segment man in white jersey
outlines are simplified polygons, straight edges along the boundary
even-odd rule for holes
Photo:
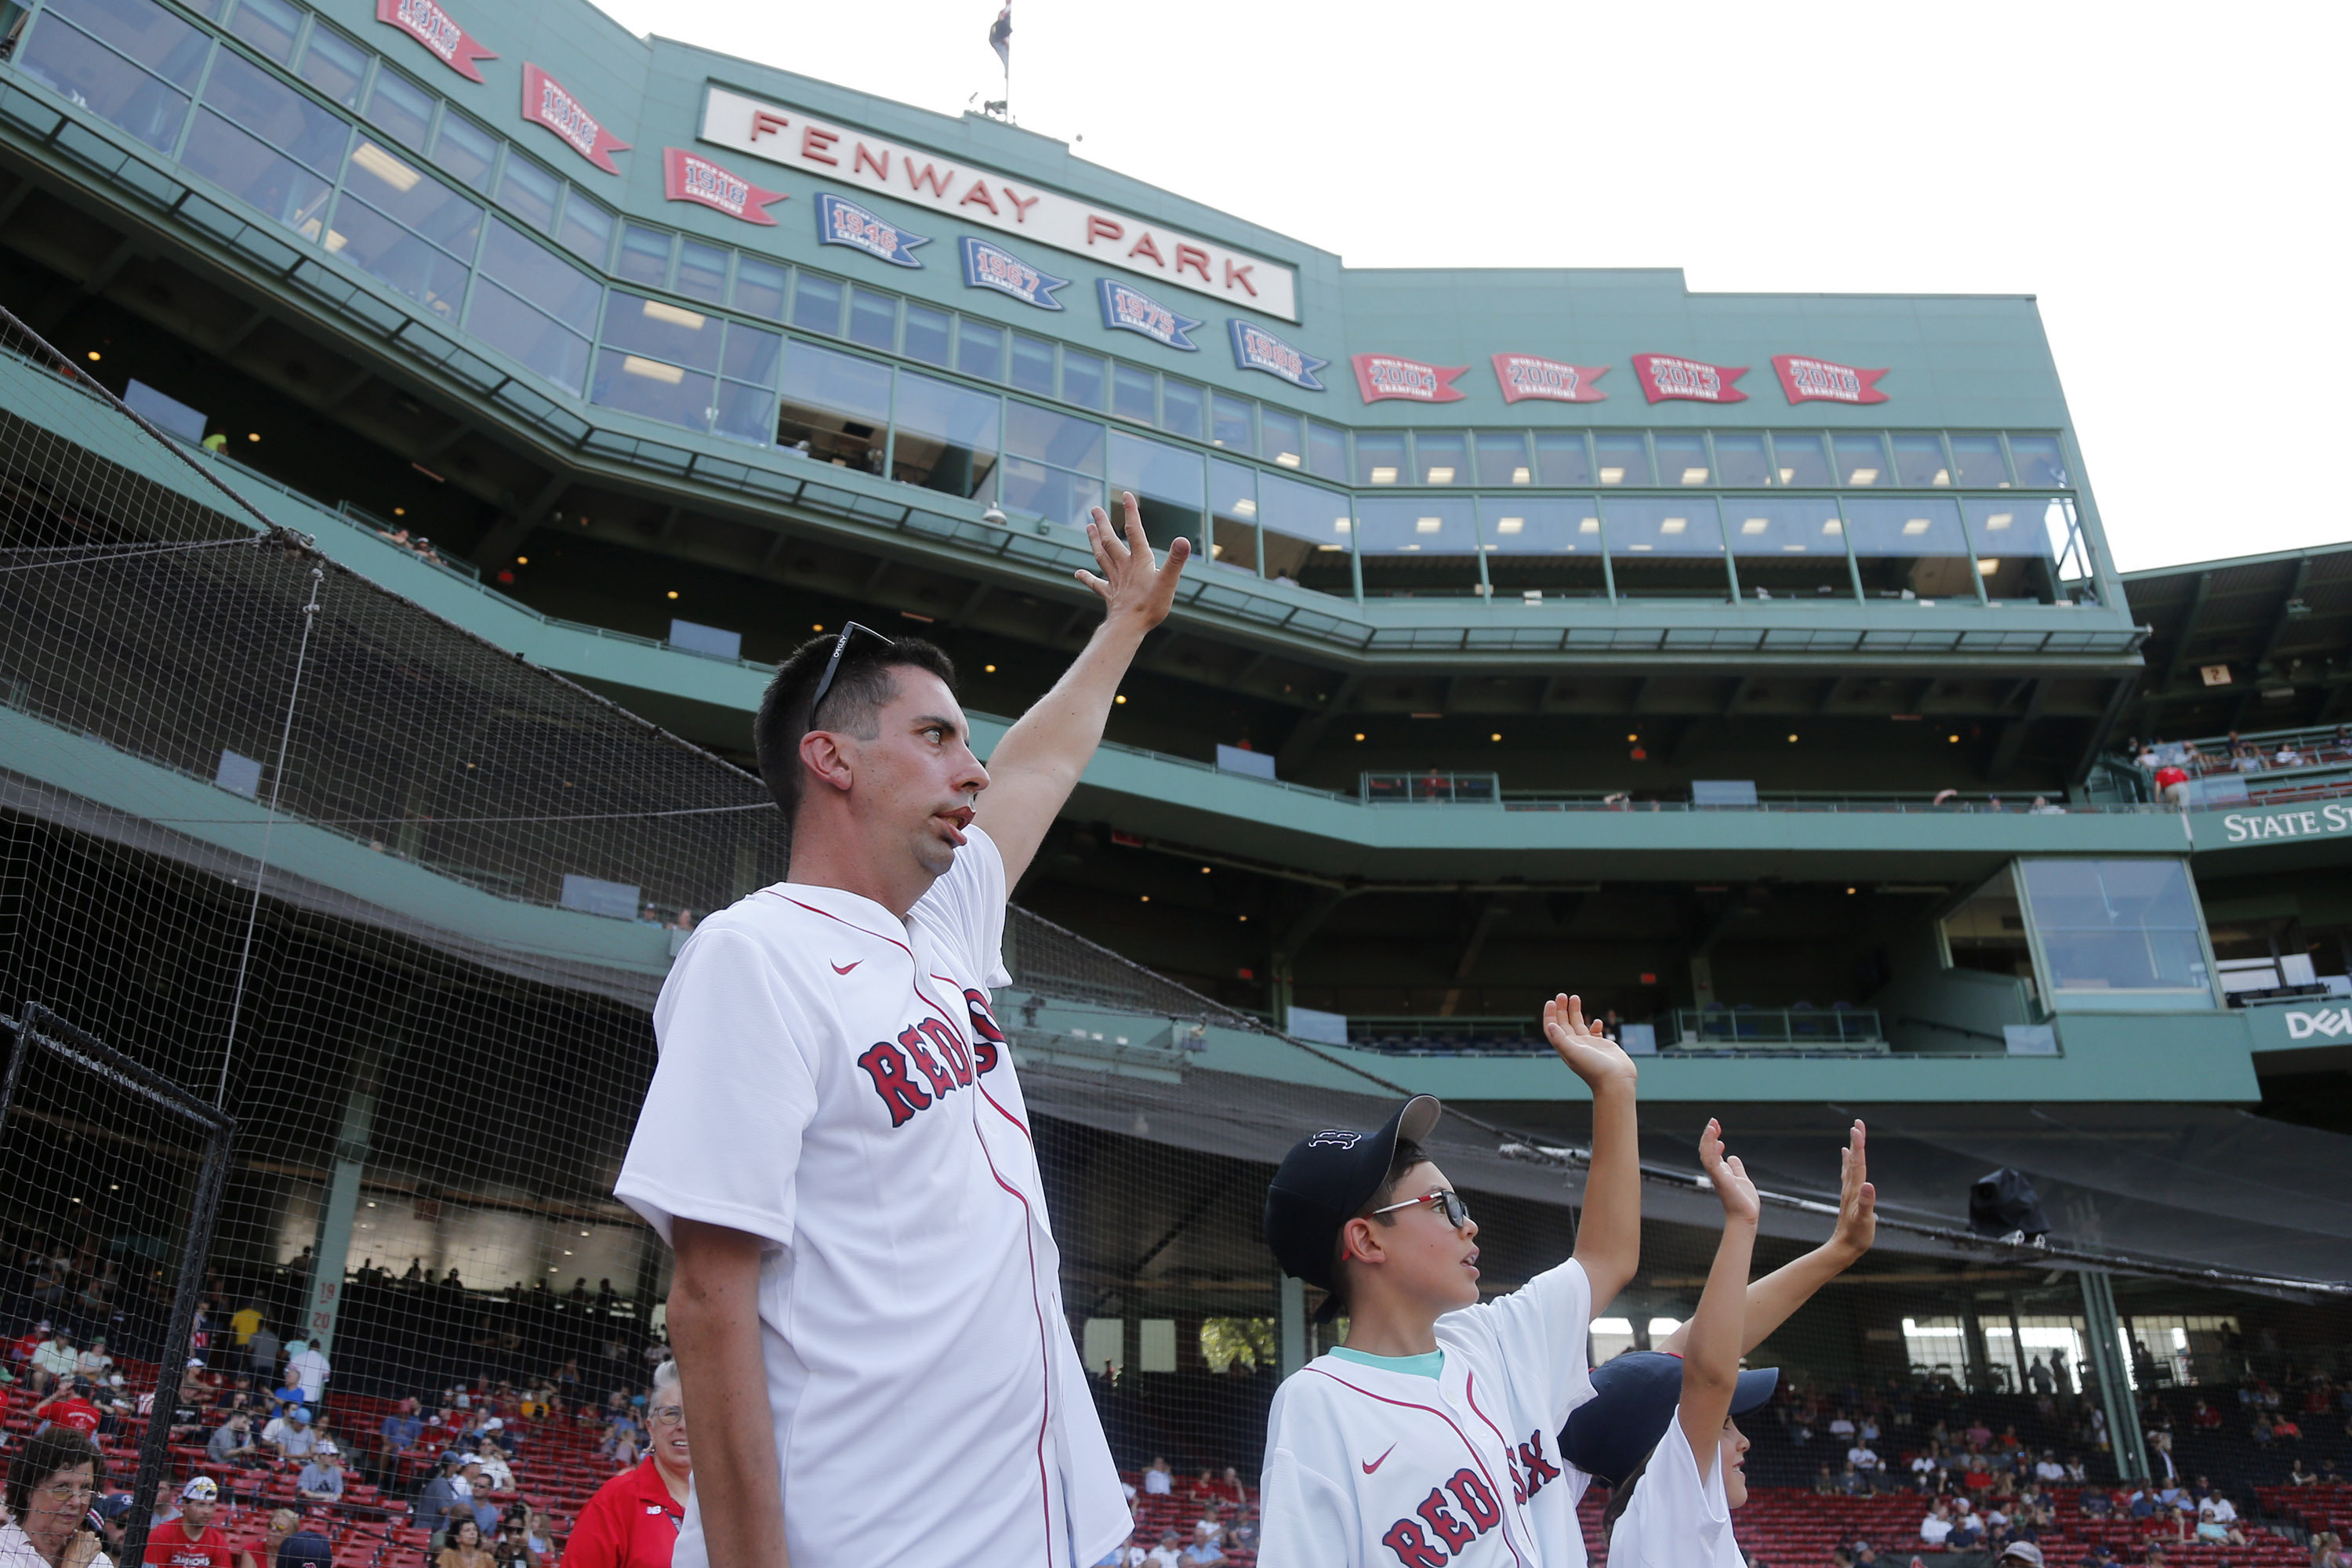
[[[669,1240],[677,1257],[667,1324],[694,1424],[695,1477],[674,1560],[677,1568],[833,1568],[833,1564],[1072,1568],[1095,1563],[1127,1535],[1131,1522],[1068,1330],[1027,1113],[987,993],[1007,979],[1000,953],[1006,899],[1098,742],[1118,686],[1142,637],[1167,615],[1189,547],[1179,539],[1158,567],[1129,495],[1122,540],[1097,509],[1088,531],[1100,574],[1077,574],[1106,603],[1106,619],[1062,679],[1003,737],[987,768],[972,754],[944,653],[855,627],[805,645],[779,667],[754,729],[762,774],[793,824],[789,879],[702,921],[675,963],[654,1015],[661,1055],[615,1192]]]
[[[1619,1046],[1585,1024],[1578,999],[1563,995],[1545,1006],[1546,1037],[1594,1094],[1591,1160],[1574,1255],[1509,1294],[1480,1303],[1475,1226],[1457,1193],[1420,1147],[1441,1111],[1430,1096],[1412,1099],[1376,1133],[1326,1130],[1303,1141],[1287,1154],[1269,1188],[1265,1220],[1268,1241],[1285,1271],[1330,1291],[1320,1311],[1349,1313],[1347,1342],[1303,1368],[1278,1389],[1270,1413],[1258,1568],[1576,1568],[1586,1561],[1575,1509],[1586,1478],[1561,1463],[1555,1434],[1591,1390],[1585,1357],[1590,1321],[1634,1274],[1639,1254],[1639,1182],[1634,1111],[1635,1066]]]

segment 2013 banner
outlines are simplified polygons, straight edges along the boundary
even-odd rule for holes
[[[1733,384],[1749,367],[1727,367],[1671,355],[1643,353],[1633,355],[1633,365],[1649,403],[1675,399],[1726,404],[1747,400],[1747,395]]]

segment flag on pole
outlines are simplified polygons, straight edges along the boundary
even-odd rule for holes
[[[1010,0],[1008,0],[989,30],[988,41],[999,57],[1003,67],[1009,70],[1009,46],[1012,34],[1011,9]]]

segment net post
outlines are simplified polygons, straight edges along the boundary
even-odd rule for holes
[[[2126,1365],[2120,1323],[2115,1305],[2110,1277],[2105,1270],[2085,1269],[2079,1274],[2090,1352],[2098,1379],[2100,1398],[2106,1419],[2111,1448],[2121,1481],[2147,1476],[2147,1459]]]
[[[351,1071],[326,1202],[316,1235],[303,1331],[322,1353],[331,1353],[349,1268],[348,1258],[373,1127],[383,1051],[381,1035],[371,1035],[361,1041]]]

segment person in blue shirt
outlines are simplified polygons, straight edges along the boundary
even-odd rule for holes
[[[281,1384],[269,1394],[272,1415],[284,1415],[292,1409],[304,1405],[303,1392],[299,1377],[289,1365]]]

